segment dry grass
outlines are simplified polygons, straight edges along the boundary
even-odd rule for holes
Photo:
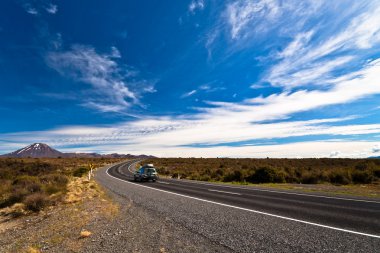
[[[89,164],[93,164],[96,168],[112,163],[119,162],[121,159],[105,158],[54,158],[38,159],[30,158],[26,159],[16,158],[0,158],[0,213],[7,214],[18,215],[26,214],[30,211],[38,212],[45,207],[51,205],[55,205],[63,201],[66,203],[72,203],[80,201],[79,196],[82,190],[80,185],[86,183],[85,179],[78,183],[73,183],[77,177],[81,178],[87,175]],[[13,212],[12,206],[18,203],[23,203],[26,209]]]
[[[80,232],[80,238],[86,238],[90,236],[91,236],[92,233],[90,231],[84,230]]]
[[[104,219],[113,219],[119,214],[119,206],[112,201],[105,193],[103,189],[93,180],[89,181],[84,173],[81,177],[74,177],[73,172],[92,163],[97,167],[107,164],[119,162],[121,159],[80,159],[76,158],[64,159],[0,159],[0,202],[16,193],[18,198],[16,202],[0,209],[0,245],[4,245],[0,252],[34,252],[30,250],[43,250],[46,245],[50,248],[63,249],[70,252],[81,252],[83,241],[79,235],[83,232],[92,221]],[[45,205],[45,200],[48,200],[49,205]],[[29,188],[31,191],[22,191]]]
[[[51,206],[44,209],[39,213],[17,219],[15,224],[13,219],[6,221],[0,223],[0,244],[7,242],[7,250],[4,252],[24,252],[29,249],[29,245],[41,245],[41,249],[45,244],[49,245],[49,249],[54,248],[60,248],[70,252],[81,252],[82,246],[85,241],[81,239],[91,236],[91,232],[88,230],[88,226],[92,221],[104,219],[111,220],[118,216],[119,210],[119,206],[112,201],[95,181],[89,181],[84,178],[73,178],[68,185],[67,194],[64,202],[60,203],[56,206]],[[13,236],[17,239],[10,239],[6,236]],[[31,221],[26,222],[27,219]]]
[[[34,247],[30,247],[24,252],[29,253],[40,253],[41,252],[38,248]]]

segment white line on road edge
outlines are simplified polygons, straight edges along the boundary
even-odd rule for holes
[[[241,195],[243,194],[233,192],[221,191],[212,189],[208,189],[208,191],[216,192],[230,194],[237,195]]]
[[[204,202],[218,205],[232,208],[236,209],[250,212],[269,216],[286,220],[293,221],[305,224],[321,227],[339,231],[344,232],[371,237],[380,239],[380,235],[377,235],[359,232],[356,231],[339,228],[311,222],[306,221],[292,218],[273,214],[255,210],[251,209],[244,208],[227,204],[217,202],[199,198],[181,194],[176,193],[147,186],[127,181],[113,176],[108,173],[109,169],[113,167],[113,166],[106,170],[107,175],[118,180],[138,186],[162,192],[179,196],[196,200]],[[129,165],[128,170],[132,165],[137,162],[135,162]]]
[[[155,181],[158,183],[170,185],[170,183],[159,181]]]
[[[373,203],[380,204],[380,202],[376,201],[367,200],[359,199],[345,198],[341,197],[327,196],[316,195],[304,193],[300,193],[290,192],[271,190],[265,189],[250,188],[246,187],[232,186],[214,183],[213,184],[209,183],[200,182],[193,180],[186,180],[182,179],[180,180],[174,180],[179,182],[181,181],[186,182],[192,184],[198,184],[212,186],[219,187],[223,188],[222,187],[234,189],[240,189],[252,191],[256,191],[267,192],[284,194],[293,195],[304,196],[320,198],[333,199],[348,201],[364,202],[369,203]]]

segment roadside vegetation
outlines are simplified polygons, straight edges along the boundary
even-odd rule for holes
[[[46,159],[28,158],[24,159],[16,158],[0,158],[0,209],[13,207],[12,215],[17,216],[26,213],[39,211],[47,206],[56,205],[64,200],[68,192],[68,185],[77,178],[83,177],[88,174],[90,162],[95,167],[100,167],[110,163],[115,163],[122,159],[94,158],[52,158]]]
[[[380,159],[331,159],[327,158],[317,159],[242,159],[220,158],[156,158],[143,161],[147,163],[153,163],[158,170],[159,174],[171,177],[180,177],[185,179],[207,181],[231,182],[244,183],[286,183],[319,184],[328,183],[336,185],[363,184],[380,183]]]

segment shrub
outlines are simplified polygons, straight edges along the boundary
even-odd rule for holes
[[[14,189],[21,188],[25,189],[27,192],[32,193],[41,191],[41,185],[38,178],[33,176],[19,176],[13,181],[13,185]]]
[[[343,185],[349,184],[351,182],[351,178],[348,172],[346,171],[342,171],[343,170],[339,171],[333,171],[329,176],[330,182],[334,184]]]
[[[83,167],[81,167],[79,168],[75,170],[74,169],[73,176],[76,177],[81,177],[89,172],[89,168]]]
[[[373,172],[374,176],[378,178],[380,178],[380,169],[375,169]]]
[[[224,174],[223,181],[226,182],[239,182],[243,180],[243,175],[241,171],[239,170],[235,170],[231,172],[230,172],[225,175]]]
[[[208,175],[203,175],[198,179],[201,181],[210,181],[211,179],[212,178]]]
[[[26,197],[23,201],[27,209],[35,212],[39,211],[44,207],[50,203],[49,199],[47,195],[43,193],[35,193]]]
[[[66,185],[68,182],[68,178],[64,175],[59,174],[55,173],[56,174],[51,174],[43,176],[41,176],[40,181],[45,184],[51,184]]]
[[[317,174],[316,174],[308,171],[304,173],[303,173],[301,178],[301,182],[304,184],[315,184],[319,183],[319,178]]]
[[[373,173],[370,171],[354,171],[352,174],[352,179],[354,183],[362,183],[364,184],[371,183],[374,179]]]
[[[269,167],[262,167],[255,171],[255,172],[251,177],[247,178],[249,181],[257,183],[284,183],[285,181],[285,174],[282,170],[271,167],[267,166]]]

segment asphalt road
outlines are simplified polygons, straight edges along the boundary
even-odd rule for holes
[[[284,191],[274,191],[245,187],[222,185],[184,180],[162,179],[155,183],[134,183],[132,175],[134,168],[133,162],[127,162],[109,167],[104,175],[121,184],[140,189],[139,191],[158,196],[152,201],[157,201],[154,206],[161,205],[169,197],[181,199],[181,203],[187,202],[196,203],[197,209],[191,211],[193,205],[176,215],[189,216],[196,211],[198,220],[193,223],[201,222],[202,226],[208,227],[196,232],[209,236],[215,240],[221,240],[223,245],[230,241],[229,248],[242,252],[254,251],[265,248],[265,243],[272,244],[266,249],[273,249],[273,241],[278,246],[279,241],[292,246],[288,249],[296,251],[329,251],[376,252],[380,247],[380,201],[354,198],[343,198]],[[208,212],[211,210],[223,210],[233,216],[236,222],[226,221],[226,217],[218,219],[217,213],[211,220]],[[218,231],[222,236],[218,239],[217,235],[204,232],[208,230],[213,231],[212,226],[219,226]],[[245,233],[239,237],[231,233],[240,229]],[[260,243],[247,242],[248,239],[256,238]],[[199,205],[204,206],[207,215],[203,215]],[[234,248],[241,243],[246,246]],[[304,246],[308,243],[315,245]],[[194,222],[189,219],[188,223]],[[135,199],[138,194],[134,194]],[[180,208],[175,212],[180,212]]]

